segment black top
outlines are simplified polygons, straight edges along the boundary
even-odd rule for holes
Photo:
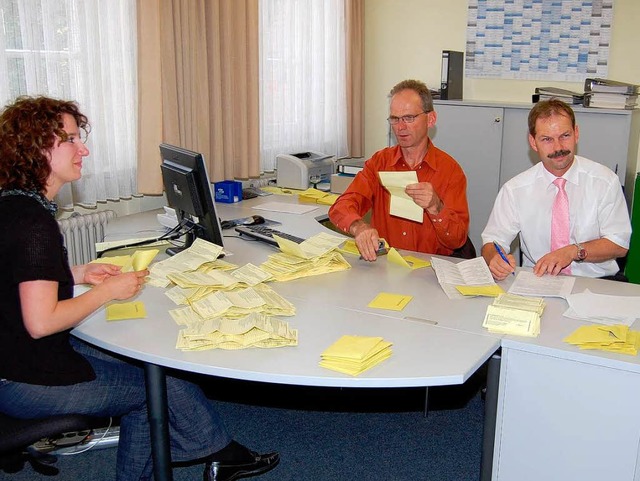
[[[20,195],[0,196],[0,228],[2,232],[0,239],[0,378],[37,385],[67,385],[94,379],[95,375],[89,363],[70,346],[68,330],[38,339],[33,339],[25,329],[21,312],[18,285],[22,282],[36,280],[58,281],[58,301],[73,297],[73,279],[57,221],[36,199]]]

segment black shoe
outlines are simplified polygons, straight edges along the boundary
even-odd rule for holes
[[[276,467],[280,459],[280,455],[276,452],[261,454],[252,451],[248,451],[251,458],[250,460],[236,461],[211,461],[207,463],[203,477],[204,481],[232,481],[243,478],[259,475],[267,472]]]

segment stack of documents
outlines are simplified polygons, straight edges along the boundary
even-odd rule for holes
[[[262,314],[253,313],[241,319],[217,318],[194,324],[180,331],[176,347],[181,350],[188,351],[211,349],[217,349],[235,350],[253,347],[266,348],[293,346],[298,344],[298,332],[294,329],[290,329],[288,323]]]
[[[537,337],[540,332],[540,321],[545,305],[543,298],[536,298],[526,297],[508,294],[501,294],[494,300],[493,304],[488,306],[483,324],[491,333],[506,334],[533,337]]]
[[[325,205],[333,205],[339,196],[336,194],[325,192],[314,188],[310,188],[298,194],[298,198],[300,202],[313,203]]]
[[[451,299],[460,299],[464,298],[463,293],[467,295],[481,295],[494,296],[504,292],[495,282],[483,257],[478,257],[457,263],[435,257],[431,257],[431,264],[436,274],[438,281],[446,294]],[[464,287],[469,287],[472,286],[472,290],[465,290]]]
[[[287,281],[299,278],[312,276],[350,269],[350,265],[336,249],[344,242],[345,238],[326,233],[320,233],[298,244],[287,239],[274,236],[282,252],[270,255],[267,261],[259,266],[263,271],[267,272],[277,281]]]
[[[632,355],[636,355],[640,346],[640,331],[631,331],[627,325],[591,325],[587,326],[582,326],[564,339],[565,342],[578,346],[581,349],[594,349],[612,352]]]
[[[171,274],[177,274],[189,271],[194,271],[205,264],[214,262],[223,251],[222,247],[199,238],[196,238],[192,245],[187,249],[163,261],[155,263],[151,268],[148,283],[157,287],[167,287],[172,283],[168,276]]]
[[[524,296],[547,297],[557,297],[566,298],[571,294],[575,281],[575,277],[560,275],[554,276],[550,275],[536,276],[532,271],[519,271],[515,280],[508,291],[509,293]]]
[[[640,315],[640,297],[634,296],[616,296],[592,293],[588,289],[581,293],[571,295],[566,298],[570,308],[563,315],[570,318],[611,325],[616,324],[623,324],[629,326],[634,323],[636,318]]]
[[[584,93],[576,92],[565,89],[553,87],[536,87],[535,92],[532,96],[533,103],[540,101],[548,100],[552,98],[556,98],[570,104],[582,104],[584,99]]]
[[[607,79],[596,78],[586,78],[584,86],[585,90],[584,107],[593,107],[617,109],[632,109],[636,107],[640,86],[633,84]]]
[[[216,291],[190,303],[187,307],[169,310],[170,314],[177,324],[187,326],[195,322],[199,322],[224,316],[228,318],[241,318],[251,313],[262,313],[266,315],[291,316],[295,315],[295,306],[274,291],[265,284],[234,291]]]
[[[392,343],[384,341],[382,337],[367,337],[361,336],[345,335],[325,350],[321,356],[320,366],[333,370],[354,376],[358,375],[386,359],[390,357],[392,353],[391,349]]]

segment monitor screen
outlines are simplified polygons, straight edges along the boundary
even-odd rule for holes
[[[161,168],[164,186],[169,206],[175,209],[179,220],[187,224],[194,229],[188,234],[183,248],[188,248],[196,236],[223,247],[222,232],[219,219],[216,213],[211,190],[211,186],[203,156],[201,154],[168,144],[160,144],[160,150],[162,161]],[[172,255],[181,249],[171,248],[166,251]]]

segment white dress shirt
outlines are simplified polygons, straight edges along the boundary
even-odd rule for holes
[[[494,241],[504,246],[508,253],[512,242],[519,233],[524,266],[532,267],[543,256],[550,252],[551,222],[551,212],[557,189],[553,182],[557,178],[543,167],[543,162],[539,163],[505,183],[499,192],[486,227],[482,234],[483,245]],[[576,155],[573,164],[563,177],[567,180],[565,187],[569,200],[570,220],[570,243],[580,243],[605,238],[624,248],[628,248],[631,234],[631,227],[628,210],[618,176],[605,166]],[[594,264],[587,261],[581,263],[573,262],[571,268],[573,276],[600,277],[616,274],[619,269],[615,259]]]

